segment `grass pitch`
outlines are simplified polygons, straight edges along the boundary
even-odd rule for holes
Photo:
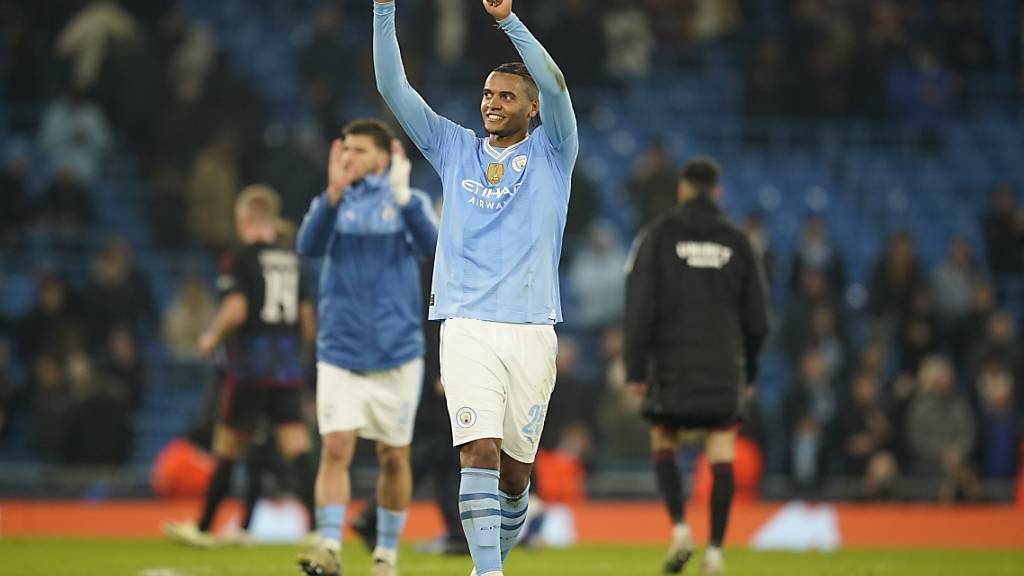
[[[293,546],[266,546],[204,550],[184,548],[161,540],[85,540],[0,538],[0,576],[299,576],[294,560],[299,549]],[[953,575],[1024,576],[1024,552],[906,551],[902,550],[874,551],[861,550],[832,553],[765,553],[730,548],[725,554],[729,576],[759,575],[772,576],[882,576]],[[532,576],[659,575],[664,550],[652,547],[588,546],[568,550],[514,551],[506,566],[508,576]],[[426,556],[408,548],[401,550],[401,576],[466,576],[471,570],[470,559]],[[370,557],[358,542],[347,540],[343,555],[345,576],[363,576],[370,574]],[[699,555],[686,568],[685,575],[699,575]]]

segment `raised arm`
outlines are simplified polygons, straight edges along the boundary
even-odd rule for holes
[[[424,152],[430,151],[435,143],[440,118],[425,102],[421,96],[411,87],[407,79],[396,34],[395,23],[395,4],[393,0],[374,0],[373,54],[376,83],[379,92],[411,140]]]
[[[486,11],[497,19],[499,25],[513,43],[534,80],[539,88],[541,101],[540,114],[547,136],[552,144],[570,164],[574,163],[578,149],[577,123],[564,76],[549,54],[517,16],[511,12],[513,0],[481,0]]]

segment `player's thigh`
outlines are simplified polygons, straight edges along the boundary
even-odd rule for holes
[[[287,460],[307,452],[311,449],[311,444],[308,427],[305,420],[303,406],[303,390],[295,388],[273,390],[270,395],[271,399],[267,407],[268,415],[274,430],[275,438],[282,454]]]
[[[243,433],[229,425],[222,422],[217,424],[214,430],[212,446],[212,451],[216,457],[235,460],[241,455],[247,445],[247,436]]]
[[[441,378],[451,423],[453,446],[460,446],[472,441],[487,438],[501,439],[503,435],[503,425],[506,408],[507,371],[492,343],[497,337],[490,323],[461,319],[449,319],[444,322],[441,329],[440,360]]]
[[[681,439],[682,435],[680,429],[659,424],[653,424],[650,430],[650,439],[652,452],[667,451],[674,451],[679,449],[682,443]]]
[[[734,449],[737,431],[733,428],[708,431],[705,441],[705,453],[710,464],[733,462],[734,457]]]
[[[368,382],[365,391],[368,397],[366,404],[366,423],[360,431],[360,436],[377,441],[387,446],[398,447],[408,446],[412,441],[415,417],[423,382],[423,358],[416,358],[392,369],[375,372],[367,376]]]
[[[508,404],[503,427],[504,435],[502,450],[517,461],[529,464],[534,461],[546,417],[550,397],[555,385],[556,370],[555,361],[557,354],[557,338],[552,326],[521,325],[512,327],[516,333],[513,340],[516,344],[507,363],[509,371]]]
[[[361,376],[351,371],[319,361],[317,365],[317,389],[316,396],[318,429],[322,436],[334,432],[358,430],[364,426],[366,421],[365,412],[366,395],[365,390],[367,383]]]
[[[225,381],[222,391],[218,428],[224,427],[233,431],[237,437],[248,437],[256,430],[264,415],[264,405],[266,401],[266,389],[255,387],[233,378],[229,378]]]

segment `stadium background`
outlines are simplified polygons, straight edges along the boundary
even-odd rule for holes
[[[650,500],[655,495],[643,424],[624,388],[621,354],[622,263],[636,229],[671,205],[676,168],[692,154],[710,154],[723,166],[726,210],[745,227],[766,258],[772,290],[773,328],[749,426],[744,510],[776,512],[785,501],[957,501],[960,508],[929,508],[923,524],[945,521],[960,511],[1002,514],[1010,525],[1020,519],[1024,364],[1020,332],[1024,318],[1024,9],[1015,0],[646,0],[640,1],[518,0],[515,8],[547,47],[567,77],[580,121],[581,153],[574,178],[562,271],[566,323],[560,327],[559,383],[544,440],[550,462],[547,493],[555,502]],[[154,502],[153,464],[163,449],[195,428],[205,384],[216,375],[191,347],[214,309],[213,277],[219,255],[233,240],[231,209],[235,193],[246,183],[267,182],[282,192],[285,213],[295,224],[324,182],[327,144],[345,120],[374,114],[390,119],[372,85],[369,0],[230,0],[4,1],[0,1],[0,187],[0,510],[6,526],[40,527],[32,513],[58,517],[69,509],[31,508],[36,499]],[[471,0],[402,1],[399,31],[412,81],[439,113],[476,128],[479,82],[494,64],[516,59],[512,48]],[[415,156],[413,183],[437,198],[440,184],[428,164]],[[357,494],[372,476],[368,451],[357,462]],[[687,457],[698,501],[702,486],[699,462]],[[945,382],[936,354],[952,362],[953,378]],[[877,507],[883,517],[903,508]],[[997,546],[1022,547],[1010,537]]]

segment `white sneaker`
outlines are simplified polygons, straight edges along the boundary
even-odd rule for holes
[[[704,553],[701,572],[706,576],[719,576],[725,574],[724,561],[721,549],[710,547]]]
[[[373,576],[398,576],[397,563],[397,550],[388,550],[377,548],[373,554],[373,568],[372,572]]]
[[[676,574],[682,572],[686,564],[693,556],[695,549],[695,545],[689,527],[683,524],[673,526],[673,535],[666,559],[663,565],[663,572],[667,574]]]
[[[234,527],[222,535],[217,538],[218,543],[227,546],[244,546],[246,547],[255,545],[255,540],[249,532],[240,527]]]
[[[209,533],[200,531],[195,523],[191,522],[168,522],[163,525],[163,532],[167,538],[174,542],[184,545],[199,548],[211,548],[217,545],[217,540]]]

